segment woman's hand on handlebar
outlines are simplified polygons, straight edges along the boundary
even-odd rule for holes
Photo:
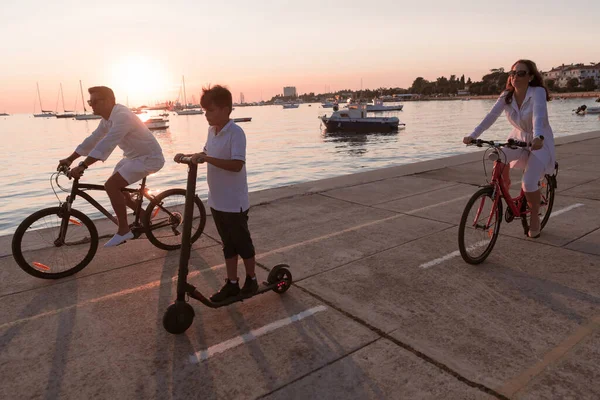
[[[531,150],[538,150],[542,148],[543,146],[544,140],[543,142],[543,137],[536,137],[532,140],[531,145]]]

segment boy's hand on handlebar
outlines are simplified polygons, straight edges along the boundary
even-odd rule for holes
[[[470,144],[474,143],[475,139],[473,139],[473,138],[469,136],[465,136],[463,139],[463,143],[466,144]]]
[[[544,143],[542,138],[538,137],[535,137],[531,143],[531,149],[534,150],[538,150],[542,148]]]
[[[199,152],[201,153],[196,153],[191,156],[192,162],[196,164],[200,164],[205,162],[206,153],[204,152]]]

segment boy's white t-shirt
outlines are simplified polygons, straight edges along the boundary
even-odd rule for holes
[[[247,177],[245,162],[246,158],[246,138],[243,129],[230,120],[217,135],[214,126],[209,127],[207,140],[203,151],[210,157],[229,160],[244,160],[244,165],[239,172],[228,171],[207,163],[207,181],[209,189],[208,202],[209,207],[222,212],[240,212],[248,210],[249,204]]]

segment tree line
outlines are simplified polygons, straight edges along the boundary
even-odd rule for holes
[[[509,74],[502,68],[494,68],[479,81],[473,82],[470,77],[465,80],[464,74],[459,78],[455,75],[450,75],[449,79],[444,76],[439,77],[434,81],[427,80],[422,77],[417,77],[409,88],[401,88],[397,87],[391,88],[366,89],[359,91],[355,91],[348,89],[330,93],[317,94],[313,92],[302,94],[296,97],[286,97],[279,95],[273,97],[271,101],[278,99],[286,101],[300,99],[307,101],[322,100],[326,98],[346,97],[350,94],[354,97],[359,97],[365,99],[370,99],[383,96],[390,96],[394,94],[405,94],[409,93],[430,96],[440,95],[445,96],[452,96],[457,95],[459,90],[467,90],[472,95],[498,95],[505,89]],[[545,84],[551,92],[559,93],[564,92],[592,91],[598,88],[593,78],[587,78],[580,83],[577,78],[571,78],[565,88],[558,87],[556,80],[549,79],[545,80]]]

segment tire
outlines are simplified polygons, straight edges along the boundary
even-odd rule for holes
[[[168,307],[163,317],[163,326],[168,333],[175,334],[182,334],[190,327],[193,322],[195,314],[193,307],[188,303],[181,301],[177,301]]]
[[[553,207],[555,196],[556,185],[554,176],[550,175],[545,175],[543,179],[540,182],[541,206],[540,205],[541,226],[541,230],[543,230],[550,218]],[[527,218],[522,218],[522,224],[526,236],[529,230],[529,217]],[[526,199],[524,202],[527,209],[529,209]]]
[[[292,275],[289,269],[289,265],[285,264],[278,264],[271,270],[268,276],[267,281],[270,285],[277,283],[278,285],[274,288],[272,290],[279,294],[283,294],[291,287],[292,281]]]
[[[19,266],[27,273],[38,278],[49,279],[57,279],[72,275],[80,271],[91,262],[97,250],[99,238],[97,230],[93,222],[83,213],[72,208],[67,215],[63,215],[68,212],[62,207],[53,207],[38,211],[26,218],[18,227],[13,237],[12,246],[13,257]],[[56,245],[63,217],[68,221],[67,229],[64,242]]]
[[[461,217],[458,236],[458,241],[460,253],[465,262],[472,264],[480,264],[488,257],[494,246],[499,235],[500,227],[502,221],[503,207],[500,199],[493,211],[494,201],[492,197],[493,191],[493,187],[486,187],[479,190],[469,199]],[[481,206],[481,211],[476,221],[484,223],[475,223],[475,228],[473,228],[473,222]],[[487,227],[487,221],[492,214],[491,223]]]
[[[161,193],[154,198],[147,207],[143,217],[143,223],[148,240],[155,246],[164,250],[175,250],[181,247],[183,223],[183,218],[186,189],[170,189]],[[194,243],[201,235],[206,223],[206,212],[202,201],[195,195],[194,200],[195,206],[193,216],[191,243]],[[168,213],[164,211],[165,207],[168,211]]]

